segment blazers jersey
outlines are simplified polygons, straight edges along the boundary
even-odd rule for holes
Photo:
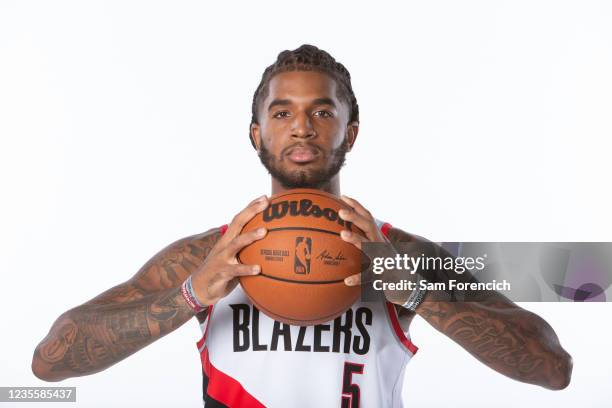
[[[203,335],[197,345],[202,363],[204,404],[205,408],[228,407],[316,408],[402,407],[401,395],[405,366],[417,351],[408,334],[400,326],[395,306],[382,298],[376,302],[357,302],[342,315],[329,322],[312,326],[293,326],[276,321],[261,312],[252,304],[239,284],[230,294],[208,309],[206,319],[200,324]],[[376,220],[385,236],[391,225]],[[227,229],[226,225],[221,228],[222,234]]]

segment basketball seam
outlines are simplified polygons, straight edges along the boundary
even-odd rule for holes
[[[260,276],[275,280],[277,280],[291,283],[306,284],[328,284],[339,283],[344,281],[344,279],[333,280],[327,281],[305,281],[295,280],[278,277],[273,276],[261,273],[257,276]]]
[[[304,230],[320,232],[331,234],[338,236],[340,236],[340,234],[336,232],[328,230],[316,228],[306,227],[279,227],[275,228],[272,228],[268,229],[268,232],[280,231],[285,230]]]

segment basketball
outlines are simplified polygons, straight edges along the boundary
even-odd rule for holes
[[[361,272],[361,250],[340,238],[340,231],[346,229],[364,236],[364,232],[339,217],[338,212],[341,208],[350,209],[348,205],[332,195],[319,190],[307,189],[294,189],[270,197],[270,205],[246,224],[241,232],[247,232],[264,226],[268,231],[266,236],[242,249],[238,255],[238,260],[245,264],[257,264],[261,266],[261,274],[241,277],[240,284],[253,303],[259,310],[276,320],[290,324],[303,326],[319,324],[332,320],[347,310],[360,296],[360,286],[348,287],[344,282],[345,277]]]

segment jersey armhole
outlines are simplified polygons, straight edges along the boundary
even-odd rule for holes
[[[203,334],[200,340],[196,342],[197,347],[200,352],[203,350],[208,332],[209,327],[212,316],[213,308],[215,306],[209,306],[204,322],[200,323],[200,327],[201,327]],[[228,224],[225,224],[219,227],[219,229],[222,236],[226,232],[228,228]]]
[[[211,305],[208,309],[206,319],[202,324],[201,322],[200,326],[203,332],[203,334],[201,338],[196,344],[197,347],[200,352],[204,349],[207,336],[212,316],[214,305]]]
[[[418,351],[418,347],[413,344],[401,327],[396,309],[394,304],[385,300],[385,307],[391,327],[397,338],[410,354],[413,355]],[[378,226],[385,237],[389,238],[389,230],[393,227],[390,223],[375,219]]]
[[[418,347],[412,343],[410,338],[407,333],[403,331],[399,322],[397,311],[394,304],[388,301],[385,301],[385,309],[387,313],[392,330],[399,341],[412,356],[418,351]]]

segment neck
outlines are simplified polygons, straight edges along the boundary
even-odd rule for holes
[[[337,174],[325,183],[316,189],[321,190],[336,196],[340,196],[340,183],[339,174]],[[289,190],[289,189],[283,186],[277,179],[271,178],[271,195],[282,193]]]

